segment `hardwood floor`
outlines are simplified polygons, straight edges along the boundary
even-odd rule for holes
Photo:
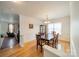
[[[59,44],[61,44],[63,46],[65,54],[66,53],[70,53],[70,42],[65,40],[59,40]]]
[[[22,48],[17,45],[16,47],[12,48],[0,49],[0,56],[3,57],[42,57],[43,55],[44,54],[40,52],[40,49],[37,50],[36,47],[36,41],[33,41],[29,42],[23,45],[25,46]]]
[[[13,48],[10,48],[0,49],[0,57],[42,57],[43,55],[42,51],[41,53],[40,51],[40,47],[38,50],[36,47],[36,41],[34,40],[35,41],[28,42],[24,44],[24,48],[23,46],[22,48],[17,45]],[[69,49],[68,45],[69,47],[69,43],[66,43],[62,41],[58,42],[61,44],[63,44],[64,50],[67,54],[67,51],[65,50]]]

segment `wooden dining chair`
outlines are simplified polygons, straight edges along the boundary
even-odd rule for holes
[[[40,41],[41,37],[40,35],[36,35],[36,40],[37,44],[36,42],[37,48],[38,50],[38,45],[40,45]]]
[[[41,49],[41,53],[43,49],[43,45],[48,44],[47,40],[43,38],[42,39],[40,35],[36,35],[37,46],[37,50],[39,46]]]
[[[49,43],[51,47],[52,46],[53,48],[57,48],[58,42],[58,38],[59,34],[57,33],[55,37],[51,39]]]
[[[58,40],[59,34],[58,32],[55,39],[55,48],[57,48],[58,44]]]

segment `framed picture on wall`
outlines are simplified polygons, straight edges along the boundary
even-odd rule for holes
[[[29,29],[33,29],[33,24],[29,24]]]

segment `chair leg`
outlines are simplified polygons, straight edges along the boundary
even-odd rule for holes
[[[41,44],[41,46],[41,53],[43,49],[42,46]]]
[[[38,42],[37,40],[36,48],[38,49]]]

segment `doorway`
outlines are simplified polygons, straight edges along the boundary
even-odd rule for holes
[[[7,48],[12,48],[16,46],[18,43],[19,45],[19,42],[20,38],[19,40],[20,35],[19,37],[20,32],[19,27],[19,15],[15,14],[6,14],[5,13],[2,15],[0,16],[5,20],[0,20],[1,24],[1,28],[0,33],[1,39],[3,39],[2,46],[1,47],[2,49]],[[5,14],[5,18],[4,17]]]

